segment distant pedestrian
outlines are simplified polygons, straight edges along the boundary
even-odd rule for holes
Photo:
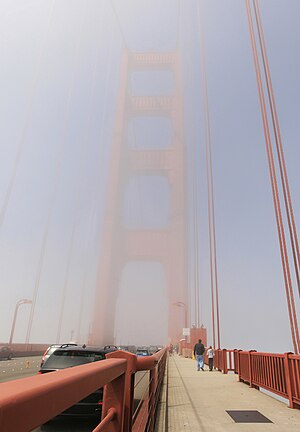
[[[207,351],[208,360],[209,366],[209,371],[212,371],[213,370],[213,366],[214,350],[212,349],[212,345],[211,347],[210,345]]]
[[[204,361],[203,357],[205,350],[205,348],[203,344],[201,339],[199,339],[198,343],[195,344],[194,349],[194,355],[196,359],[197,369],[197,371],[200,371],[200,368],[203,372],[204,370]]]

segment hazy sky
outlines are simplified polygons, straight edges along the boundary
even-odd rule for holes
[[[101,233],[109,159],[120,75],[121,52],[125,48],[131,51],[164,51],[181,49],[183,63],[185,139],[188,157],[187,178],[190,187],[191,171],[190,157],[193,140],[197,143],[197,173],[199,181],[199,250],[201,321],[207,328],[211,339],[206,191],[198,22],[196,11],[197,0],[101,0],[0,0],[0,150],[0,209],[4,209],[0,230],[0,341],[5,342],[9,337],[15,304],[22,298],[32,298],[36,285],[38,290],[31,342],[55,342],[64,289],[66,294],[61,336],[62,342],[78,336],[83,342],[87,339],[92,317],[98,265],[101,254]],[[243,0],[203,0],[208,86],[212,133],[222,341],[222,347],[284,352],[292,349],[267,161],[247,23]],[[287,164],[296,221],[299,227],[300,204],[299,199],[300,187],[299,164],[300,36],[298,28],[300,5],[298,0],[260,0],[261,9]],[[166,336],[166,284],[163,270],[159,264],[146,263],[135,271],[129,262],[123,273],[117,307],[116,338],[119,343],[161,343]],[[130,225],[135,221],[166,224],[169,216],[168,185],[159,177],[151,183],[145,178],[129,185],[124,207],[124,222]],[[163,119],[155,119],[151,127],[141,119],[138,125],[129,125],[128,145],[150,147],[152,130],[159,130],[160,141],[155,144],[160,147],[172,139],[172,129]],[[174,85],[166,73],[156,73],[147,82],[138,74],[132,77],[131,94],[171,93]],[[20,308],[14,340],[22,343],[25,339],[30,307],[25,305]],[[138,186],[150,199],[139,201]],[[160,208],[160,220],[150,203]],[[78,330],[78,320],[82,309],[82,325]]]

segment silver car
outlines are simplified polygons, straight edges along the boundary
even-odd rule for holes
[[[64,344],[53,344],[48,347],[44,353],[42,359],[41,364],[41,368],[45,362],[50,356],[52,354],[58,349],[60,348],[64,348],[70,346],[77,346],[77,344],[75,343],[68,343]]]

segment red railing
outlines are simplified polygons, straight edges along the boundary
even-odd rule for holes
[[[289,400],[289,406],[292,408],[300,408],[300,356],[291,353],[279,354],[265,353],[253,351],[229,350],[224,349],[222,350],[215,350],[214,367],[225,374],[229,371],[237,373],[240,381],[247,383],[252,387],[259,389],[263,388]]]
[[[111,432],[153,431],[154,427],[156,410],[162,384],[167,356],[167,350],[163,349],[159,352],[146,358],[139,358],[133,354],[122,351],[113,352],[107,355],[107,360],[79,366],[72,368],[61,370],[55,373],[44,374],[8,382],[1,384],[0,401],[0,432],[13,432],[17,431],[28,432],[46,422],[98,389],[104,387],[102,415],[102,421],[92,432],[106,431]],[[134,379],[137,371],[148,371],[149,380],[142,401],[133,414],[134,404]]]
[[[165,368],[167,357],[167,349],[164,349],[153,355],[148,357],[137,357],[130,353],[122,351],[116,351],[107,355],[108,358],[126,358],[128,363],[127,379],[125,391],[125,401],[124,432],[131,431],[135,432],[150,431],[154,431],[155,418],[164,376]],[[141,372],[145,370],[145,374],[135,383],[134,378],[136,372]],[[139,402],[136,404],[137,399]]]
[[[292,408],[300,408],[300,356],[289,353],[281,354],[276,354],[264,353],[253,351],[238,351],[239,365],[239,380],[248,383],[252,387],[257,388],[261,387],[289,400],[289,406]]]
[[[236,350],[219,349],[215,349],[217,350],[214,350],[214,368],[217,369],[225,374],[229,372],[227,371],[232,371],[236,373],[235,366],[236,363],[235,358],[235,354]],[[205,363],[208,364],[208,359],[206,353],[205,356]]]

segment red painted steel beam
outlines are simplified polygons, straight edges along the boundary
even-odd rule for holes
[[[119,350],[106,354],[106,358],[121,358],[126,359],[127,363],[126,373],[125,378],[125,392],[124,421],[123,426],[125,431],[131,432],[132,428],[132,423],[134,403],[134,391],[135,375],[137,368],[137,356],[129,352],[121,350]],[[106,405],[105,394],[104,397],[104,403],[108,410],[110,405]]]
[[[165,348],[149,357],[138,357],[134,354],[121,350],[116,351],[106,354],[106,358],[110,359],[113,358],[123,358],[127,360],[127,365],[125,383],[125,399],[124,422],[124,431],[129,432],[133,429],[133,422],[132,424],[133,417],[134,395],[134,388],[135,382],[134,378],[137,371],[144,371],[148,370],[153,371],[167,353],[167,348]],[[104,401],[103,412],[108,411],[112,404],[106,402],[106,394],[104,394]],[[140,409],[138,421],[146,421],[147,417],[142,416]],[[136,428],[136,421],[134,425]],[[152,389],[153,391],[153,384]]]
[[[166,348],[150,356],[146,357],[138,357],[137,360],[137,371],[150,370],[156,367],[157,363],[161,360],[166,351]]]
[[[107,415],[105,416],[101,422],[92,432],[101,432],[105,430],[110,427],[110,426],[114,420],[117,414],[117,410],[114,408],[110,408],[108,411]]]
[[[46,374],[38,375],[1,384],[0,405],[0,431],[11,432],[21,431],[28,432],[51,419],[63,411],[88,395],[124,374],[126,369],[126,360],[122,359],[111,359],[91,364],[83,365]]]

